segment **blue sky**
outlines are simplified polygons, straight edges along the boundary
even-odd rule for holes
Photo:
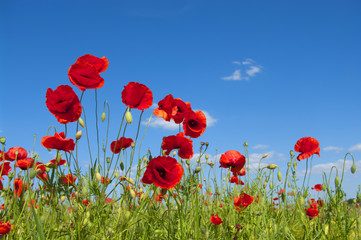
[[[124,107],[121,101],[121,90],[130,81],[136,81],[146,85],[152,90],[155,104],[169,93],[193,104],[192,108],[206,111],[210,125],[202,136],[193,142],[197,149],[200,141],[208,141],[210,145],[208,153],[214,157],[216,147],[219,153],[234,149],[244,153],[243,142],[248,141],[253,160],[265,153],[271,153],[264,163],[275,163],[281,166],[284,173],[289,152],[300,137],[311,136],[319,140],[321,149],[321,157],[313,159],[314,171],[311,184],[321,183],[320,173],[335,164],[340,167],[340,161],[349,150],[354,154],[358,169],[355,175],[350,174],[348,164],[344,189],[354,198],[357,188],[356,182],[361,182],[361,112],[360,108],[361,66],[361,3],[357,1],[187,1],[167,1],[163,0],[147,1],[13,1],[5,0],[0,2],[0,63],[2,100],[0,106],[0,135],[7,136],[7,147],[21,146],[31,151],[33,144],[33,135],[38,134],[35,148],[47,163],[51,156],[40,144],[40,138],[46,135],[47,127],[54,124],[59,130],[63,129],[45,106],[45,90],[64,84],[71,85],[79,96],[81,91],[72,86],[67,76],[67,70],[81,55],[88,54],[109,58],[109,67],[102,75],[106,82],[98,92],[99,106],[98,113],[100,117],[104,99],[110,103],[111,126],[110,141],[115,139]],[[149,147],[156,152],[161,144],[162,137],[176,133],[154,118],[151,126],[148,130],[143,147],[144,151]],[[90,127],[94,125],[94,91],[86,90],[83,103],[89,120]],[[82,164],[87,165],[86,145],[84,140]],[[135,135],[135,123],[129,129],[129,138]],[[299,166],[300,174],[305,165],[303,161]],[[152,110],[146,110],[144,116],[149,117]],[[90,136],[95,141],[94,127]],[[101,124],[101,132],[105,132],[105,124]],[[136,121],[138,115],[135,111],[133,116]]]

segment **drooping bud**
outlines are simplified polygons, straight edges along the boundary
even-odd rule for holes
[[[266,153],[262,156],[262,159],[267,158],[265,157],[269,157],[267,156],[270,154]]]
[[[100,173],[96,172],[95,175],[96,180],[100,183],[101,183],[102,179],[102,175],[101,177]]]
[[[281,173],[279,169],[277,175],[279,182],[281,182],[282,178],[282,174]]]
[[[272,170],[278,168],[278,166],[274,164],[269,164],[269,165],[265,167]]]
[[[80,129],[76,134],[75,136],[76,140],[79,140],[82,136],[82,132]]]
[[[195,173],[199,173],[201,171],[201,167],[199,166],[197,167],[196,167],[194,171]]]
[[[335,186],[338,187],[339,185],[339,183],[340,181],[338,176],[336,176],[335,179]]]
[[[126,120],[128,124],[131,124],[132,122],[133,121],[131,112],[129,111],[129,107],[128,109],[125,116]]]
[[[106,117],[106,115],[104,111],[101,115],[101,119],[103,123],[104,122]]]
[[[356,171],[356,166],[354,162],[351,168],[351,172],[353,175]]]
[[[79,117],[78,121],[79,125],[84,128],[85,124],[84,126],[84,122],[81,117],[80,119]]]

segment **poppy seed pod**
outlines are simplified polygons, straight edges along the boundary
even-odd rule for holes
[[[128,110],[130,109],[128,109],[125,116],[126,120],[128,124],[131,124],[132,122],[133,121],[131,112]]]
[[[75,136],[76,140],[79,140],[82,136],[82,132],[80,129],[76,134]]]
[[[101,115],[101,119],[103,123],[104,122],[106,117],[106,115],[104,111]]]
[[[80,125],[80,126],[84,128],[85,124],[84,126],[84,122],[81,117],[80,119],[79,117],[78,122]]]

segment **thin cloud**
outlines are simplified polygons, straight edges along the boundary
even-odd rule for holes
[[[265,149],[269,147],[269,145],[268,145],[259,144],[252,147],[254,149]]]
[[[256,63],[253,59],[248,58],[242,62],[238,61],[233,61],[232,63],[236,65],[238,65],[238,69],[235,70],[231,75],[220,78],[223,80],[227,80],[236,81],[246,80],[246,81],[253,77],[260,72],[261,72],[262,66],[257,64]]]
[[[324,172],[328,175],[330,171],[333,166],[337,167],[339,170],[339,172],[342,171],[343,166],[344,162],[344,159],[339,159],[338,161],[329,163],[313,165],[311,174],[321,174]],[[345,173],[351,173],[350,169],[353,163],[353,161],[351,160],[346,160],[345,163]],[[357,161],[355,161],[356,168],[359,169],[361,168],[361,160]],[[298,172],[297,176],[302,176],[305,174],[305,170]]]
[[[335,146],[326,146],[328,147],[324,147],[323,150],[324,151],[335,151],[337,153],[341,152],[344,148]]]
[[[349,151],[361,151],[361,143],[357,144],[349,148]]]
[[[165,130],[178,130],[179,128],[179,124],[176,124],[173,120],[167,121],[166,121],[162,118],[154,116],[151,120],[149,124],[150,127],[157,128],[161,128]],[[210,115],[207,111],[201,110],[204,114],[206,116],[207,126],[208,127],[214,126],[217,121],[217,119],[216,119]],[[143,126],[148,124],[148,121],[142,121]],[[183,125],[181,124],[180,128],[183,129]],[[196,111],[198,110],[193,110]]]

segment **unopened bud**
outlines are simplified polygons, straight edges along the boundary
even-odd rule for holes
[[[60,201],[63,203],[66,199],[66,197],[65,196],[61,196]]]
[[[101,119],[103,123],[104,122],[106,117],[106,115],[104,111],[101,115]]]
[[[132,122],[133,121],[131,112],[128,110],[130,109],[128,109],[125,116],[126,120],[128,124],[131,124]]]
[[[114,173],[115,178],[118,178],[118,172],[116,170]]]
[[[84,128],[85,124],[84,126],[84,122],[81,117],[80,119],[79,117],[78,121],[79,125]]]
[[[248,142],[244,142],[243,146],[244,144],[244,147],[248,147]]]
[[[79,140],[82,136],[82,132],[80,129],[76,134],[75,136],[76,140]]]
[[[212,169],[215,164],[214,162],[213,162],[209,162],[208,164]]]
[[[120,162],[120,168],[123,172],[124,168],[124,163],[122,162]]]
[[[322,190],[325,191],[326,191],[326,185],[324,184],[322,184]]]
[[[199,173],[201,171],[201,167],[199,166],[197,167],[196,167],[194,171],[195,173]]]
[[[190,160],[188,160],[190,159],[186,160],[186,164],[189,165],[190,165]]]
[[[298,163],[295,161],[294,160],[293,167],[295,171],[297,168]]]
[[[336,176],[335,179],[335,186],[338,187],[339,185],[339,183],[340,181],[338,176]]]
[[[132,178],[127,177],[126,179],[130,184],[134,185],[135,182],[134,181]]]
[[[268,182],[266,180],[263,184],[263,185],[264,190],[267,186]]]
[[[4,137],[0,137],[0,142],[1,144],[5,144],[6,140],[6,138]]]
[[[269,185],[270,189],[273,189],[273,184],[272,181]]]
[[[132,148],[135,148],[135,142],[132,142],[131,145]]]
[[[133,189],[129,189],[130,196],[133,198],[137,197],[136,196],[136,195]]]
[[[100,173],[96,172],[95,175],[96,180],[100,183],[102,182],[102,175],[101,177]]]
[[[166,150],[163,150],[162,152],[162,156],[166,156]]]
[[[351,172],[353,175],[356,171],[356,166],[354,162],[351,168]]]
[[[267,158],[265,157],[269,157],[267,156],[270,154],[266,153],[262,156],[262,159]]]
[[[292,157],[294,153],[294,151],[292,149],[290,152],[290,156]]]
[[[274,164],[269,164],[269,165],[265,167],[272,170],[278,168],[278,166]]]
[[[32,168],[29,175],[31,179],[34,179],[37,175],[38,174],[36,170],[37,169]],[[8,176],[9,178],[11,177],[9,176]]]
[[[176,152],[174,150],[173,152],[173,157],[177,156],[176,155]]]
[[[282,175],[280,171],[280,169],[277,174],[277,176],[280,183],[282,179]]]
[[[107,157],[106,160],[109,165],[111,159],[109,158],[111,157]]]

